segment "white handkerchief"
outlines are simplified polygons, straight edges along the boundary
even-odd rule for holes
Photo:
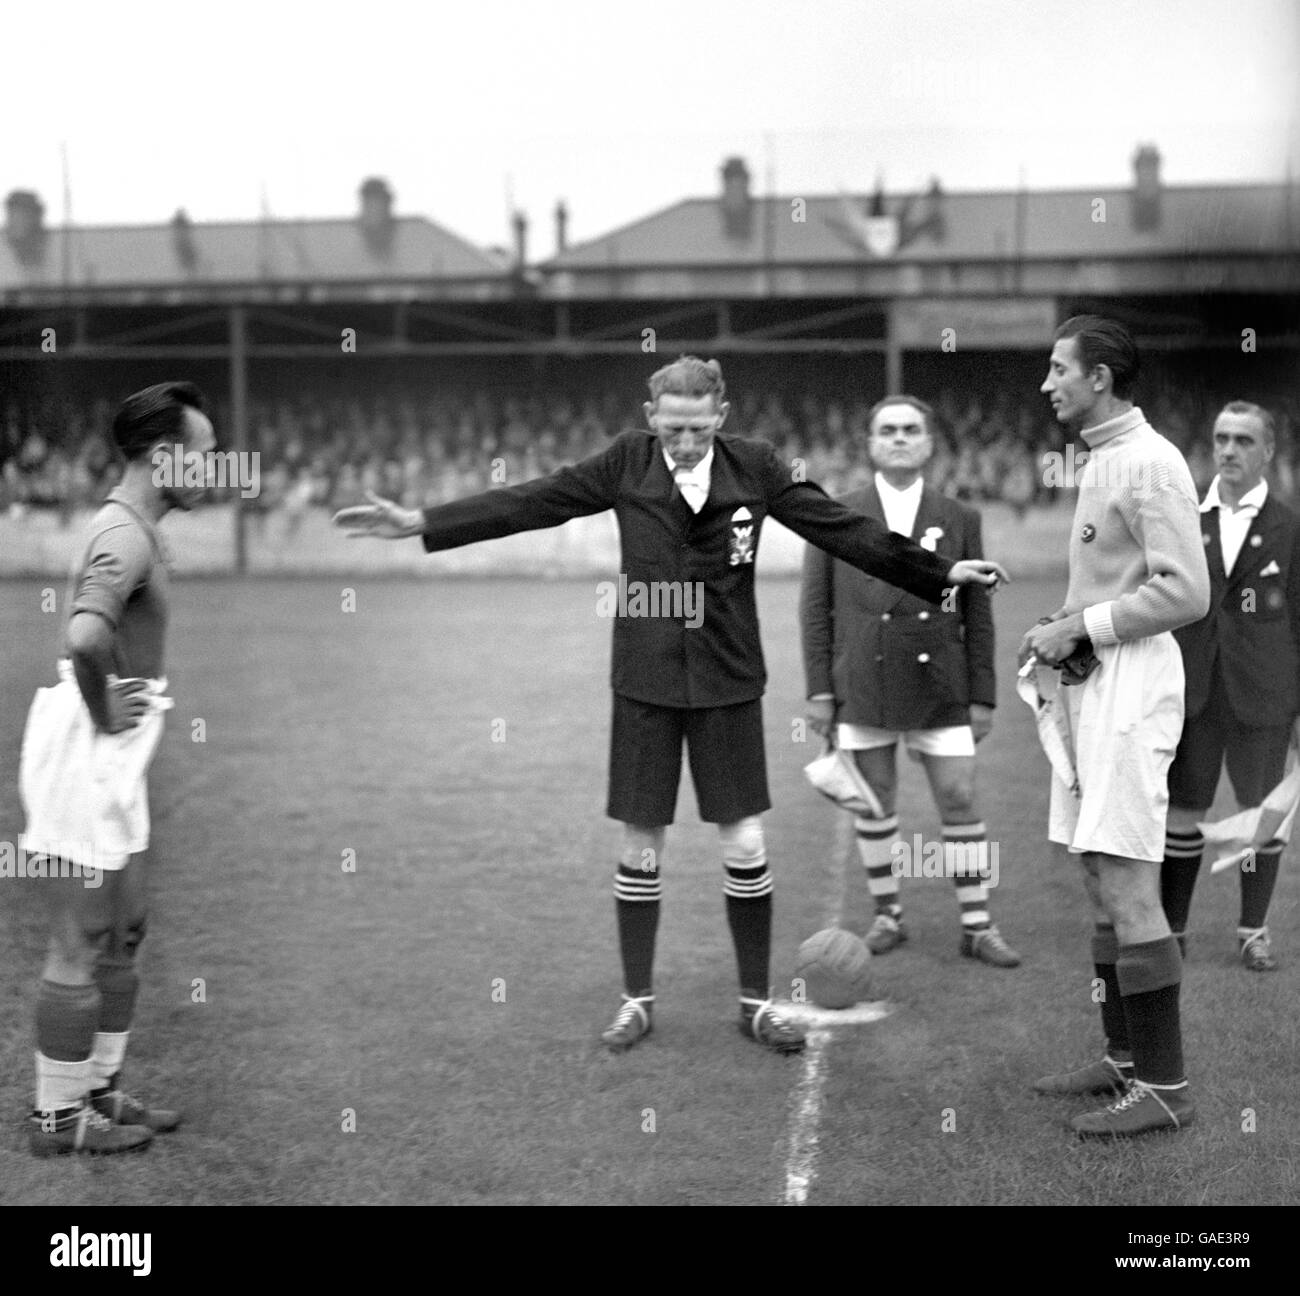
[[[1259,576],[1264,577],[1280,574],[1280,568],[1275,560],[1270,562],[1267,566],[1260,571]]]

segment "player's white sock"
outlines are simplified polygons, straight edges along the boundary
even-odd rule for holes
[[[92,1085],[91,1058],[73,1061],[53,1059],[37,1051],[35,1055],[36,1084],[35,1109],[41,1112],[54,1111],[79,1105],[86,1097]]]
[[[115,1032],[98,1031],[95,1035],[91,1063],[93,1088],[105,1088],[122,1067],[129,1035],[129,1031]]]

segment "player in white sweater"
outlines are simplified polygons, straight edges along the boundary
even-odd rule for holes
[[[1043,392],[1050,395],[1058,420],[1082,436],[1088,449],[1070,541],[1068,591],[1064,607],[1025,635],[1020,653],[1055,665],[1090,643],[1099,664],[1083,684],[1063,690],[1079,782],[1077,796],[1054,774],[1049,836],[1081,857],[1097,923],[1092,952],[1096,976],[1104,988],[1100,1007],[1108,1047],[1102,1061],[1036,1082],[1038,1092],[1064,1095],[1120,1093],[1114,1105],[1074,1118],[1073,1127],[1082,1136],[1121,1137],[1186,1126],[1194,1117],[1183,1064],[1179,1004],[1181,957],[1160,902],[1160,863],[1163,857],[1168,771],[1183,727],[1184,667],[1172,630],[1204,617],[1210,600],[1194,483],[1180,452],[1150,426],[1130,398],[1139,365],[1136,346],[1122,325],[1094,316],[1078,316],[1059,328]]]

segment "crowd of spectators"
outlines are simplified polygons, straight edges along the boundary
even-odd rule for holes
[[[342,396],[304,387],[292,395],[249,402],[249,449],[259,452],[260,490],[247,504],[260,520],[281,513],[292,530],[311,508],[332,509],[360,500],[368,489],[415,507],[534,477],[598,451],[613,434],[642,423],[640,408],[624,389],[570,392],[549,388],[527,396],[484,389],[431,391],[400,385]],[[973,503],[1003,500],[1019,511],[1052,502],[1062,488],[1044,456],[1064,450],[1065,436],[1032,384],[979,392],[942,390],[934,397],[936,450],[927,478],[947,494]],[[58,509],[66,519],[103,497],[121,471],[108,437],[113,410],[108,398],[44,397],[28,400],[0,396],[0,510]],[[855,488],[870,475],[861,447],[872,399],[865,394],[751,385],[733,394],[729,430],[771,441],[787,460],[803,459],[806,476],[836,494]],[[1152,424],[1183,449],[1201,490],[1213,476],[1208,431],[1219,402],[1168,387],[1143,402]],[[1283,497],[1294,501],[1300,466],[1300,405],[1265,398],[1279,416],[1278,451],[1272,481]],[[219,403],[215,412],[218,429],[229,426],[229,411]]]

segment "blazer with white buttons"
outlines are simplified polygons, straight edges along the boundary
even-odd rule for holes
[[[1258,515],[1253,519],[1230,574],[1225,575],[1217,509],[1206,510],[1200,516],[1211,587],[1210,610],[1204,618],[1173,632],[1182,652],[1186,679],[1186,716],[1189,721],[1201,715],[1214,689],[1222,687],[1234,717],[1245,726],[1288,726],[1300,710],[1300,519],[1270,491]]]
[[[995,706],[994,633],[990,599],[985,587],[964,585],[948,603],[951,610],[936,609],[878,578],[857,571],[811,547],[805,555],[801,601],[801,625],[808,697],[830,693],[837,701],[837,721],[900,731],[969,724],[971,703]],[[926,486],[922,491],[912,535],[935,545],[956,560],[983,557],[980,513]],[[884,513],[875,483],[840,498],[846,506],[884,523]]]

